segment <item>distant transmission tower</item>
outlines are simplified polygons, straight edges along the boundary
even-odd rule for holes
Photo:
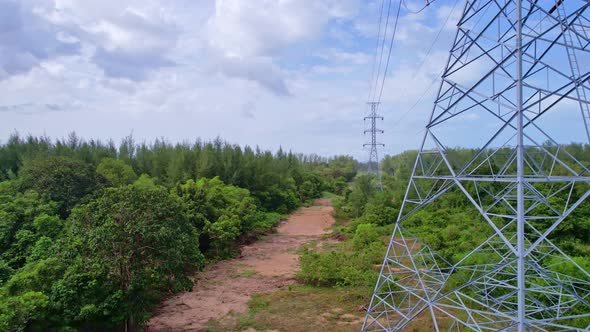
[[[364,120],[369,120],[368,128],[364,132],[365,134],[370,133],[371,137],[370,142],[363,144],[363,147],[369,147],[369,155],[368,170],[368,174],[373,174],[377,175],[379,189],[382,190],[382,185],[380,168],[379,163],[378,146],[384,146],[384,144],[377,141],[377,133],[384,133],[384,130],[378,129],[376,124],[378,119],[383,120],[383,117],[377,114],[379,102],[367,102],[370,107],[370,111],[369,116],[365,117]],[[373,164],[377,165],[373,170]]]
[[[404,199],[363,326],[363,331],[393,331],[418,329],[460,331],[590,331],[590,273],[555,244],[554,232],[568,225],[568,218],[590,194],[590,169],[573,147],[560,144],[582,137],[586,140],[589,115],[590,25],[587,0],[467,0],[461,17],[435,102]],[[461,192],[480,214],[472,217],[482,222],[478,231],[488,238],[481,243],[474,244],[467,255],[456,255],[452,262],[442,258],[434,249],[411,234],[403,224],[408,217],[450,191]],[[452,148],[461,145],[478,147],[471,150],[457,150]],[[582,107],[582,120],[575,108]]]

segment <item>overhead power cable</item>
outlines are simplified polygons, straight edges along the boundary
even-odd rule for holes
[[[419,97],[412,106],[399,117],[395,123],[397,127],[403,119],[411,112],[415,109],[416,106],[420,103],[427,93],[431,90],[434,85],[438,81],[444,70],[434,77],[428,86]]]
[[[385,70],[384,71],[380,90],[379,97],[377,101],[379,103],[381,100],[382,95],[386,77],[388,69],[392,51],[393,47],[393,44],[397,30],[398,23],[401,6],[401,0],[400,2],[397,10],[393,31],[389,47],[389,50],[386,62]]]
[[[435,45],[449,20],[457,5],[460,0],[455,0],[455,1],[444,22],[428,49],[427,53],[418,67],[414,72],[413,77],[414,77],[413,81],[417,77]],[[434,83],[438,81],[443,72],[443,71],[436,75],[427,87],[420,96],[410,108],[401,115],[395,123],[399,125],[402,120],[411,112],[413,111],[431,89],[433,87]],[[419,11],[421,11],[434,1],[431,1]]]
[[[376,74],[377,74],[371,87],[370,101],[375,101],[375,97],[377,89],[377,84],[381,75],[381,69],[383,61],[385,45],[386,42],[387,32],[389,24],[391,5],[392,0],[388,1],[387,15],[383,32],[383,40],[381,44],[381,50],[378,64]],[[381,37],[379,34],[379,41],[381,41]]]
[[[458,4],[459,0],[455,0],[455,1],[444,22],[427,51],[426,55],[423,58],[415,73],[417,74],[413,76],[416,77],[425,63],[435,45],[439,38],[442,32],[446,26],[455,9],[456,5]]]
[[[384,6],[385,0],[382,0],[381,5],[381,9],[380,11],[378,31],[377,39],[372,67],[371,76],[369,82],[369,92],[366,100],[370,100],[373,88],[373,84],[378,51],[381,38],[381,29],[383,13]]]
[[[413,11],[409,8],[405,2],[405,0],[402,0],[402,3],[405,9],[410,13],[414,14],[418,14],[422,12],[425,9],[433,2],[436,0],[429,1],[426,1],[426,5],[425,5],[420,9],[417,11]]]

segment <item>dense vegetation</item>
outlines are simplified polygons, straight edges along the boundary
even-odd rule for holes
[[[333,249],[319,251],[314,246],[304,250],[301,258],[302,266],[299,277],[309,285],[342,288],[359,293],[364,297],[358,303],[368,303],[388,243],[399,211],[417,153],[413,150],[398,155],[385,157],[381,164],[384,191],[379,191],[374,183],[375,179],[363,174],[359,174],[341,198],[335,200],[337,225],[335,232],[338,237],[346,239]],[[450,263],[456,263],[490,235],[490,229],[479,213],[459,190],[451,190],[404,221],[404,227],[436,251]],[[551,240],[559,246],[581,266],[590,272],[590,202],[584,202],[551,235]],[[570,145],[567,149],[586,164],[590,163],[590,146]],[[571,275],[576,270],[572,265],[563,263],[554,268]],[[457,157],[468,156],[473,152],[469,150],[455,150]],[[587,322],[579,322],[579,326],[587,326]],[[578,271],[575,277],[584,278]],[[556,262],[547,261],[551,266]],[[478,257],[485,261],[486,257]]]
[[[159,139],[152,144],[136,144],[130,136],[117,146],[112,142],[84,141],[72,133],[67,140],[52,141],[46,138],[12,136],[0,149],[0,331],[93,330],[131,330],[143,324],[156,304],[165,296],[191,287],[190,275],[210,261],[229,257],[235,254],[239,244],[273,228],[281,216],[327,191],[343,194],[357,171],[357,163],[350,157],[325,158],[287,153],[281,150],[275,153],[230,144],[220,141],[171,144]]]
[[[313,155],[298,155],[280,150],[275,153],[229,144],[222,141],[171,144],[162,140],[137,145],[130,136],[117,145],[112,142],[85,141],[72,134],[68,139],[53,141],[46,138],[12,136],[0,149],[0,331],[90,330],[134,330],[145,322],[156,304],[168,295],[191,287],[191,275],[210,262],[235,255],[240,244],[272,229],[283,215],[327,191],[337,195],[335,201],[337,225],[333,236],[345,240],[319,251],[314,243],[302,249],[300,279],[311,286],[345,290],[347,300],[367,303],[402,201],[416,153],[412,151],[384,158],[381,164],[384,192],[377,190],[373,177],[357,172],[361,166],[353,158],[344,156],[328,159]],[[469,201],[459,191],[450,191],[404,221],[405,227],[453,264],[488,236],[485,223]],[[590,270],[590,204],[584,202],[552,235],[552,239],[581,265]],[[590,162],[590,147],[574,145],[567,148],[581,161]],[[469,155],[470,150],[455,150],[456,156]],[[571,272],[571,267],[563,264],[558,268]]]

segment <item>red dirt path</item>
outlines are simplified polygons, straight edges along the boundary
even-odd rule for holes
[[[191,291],[178,294],[164,301],[147,324],[146,331],[202,331],[211,319],[217,320],[233,312],[240,314],[246,312],[249,299],[253,293],[269,293],[278,288],[295,283],[294,277],[298,267],[298,256],[295,251],[301,245],[310,241],[319,239],[334,222],[329,199],[317,199],[313,207],[299,209],[277,228],[277,232],[270,235],[264,240],[242,247],[240,257],[216,263],[195,275],[195,285]]]

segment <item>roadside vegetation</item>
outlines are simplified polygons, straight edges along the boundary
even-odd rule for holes
[[[332,196],[336,221],[331,237],[340,241],[320,248],[313,244],[301,248],[299,280],[301,284],[288,290],[281,290],[274,294],[260,296],[266,301],[263,307],[258,300],[251,302],[251,311],[238,319],[242,327],[287,330],[291,323],[286,318],[290,309],[278,303],[293,303],[310,309],[304,312],[320,312],[327,307],[345,308],[359,319],[363,317],[377,279],[380,267],[398,215],[416,156],[416,151],[410,151],[394,156],[386,156],[381,164],[384,191],[378,191],[373,178],[360,172],[340,196]],[[414,235],[439,253],[450,263],[457,262],[489,236],[490,232],[484,220],[460,191],[450,191],[404,221],[404,226]],[[550,238],[581,266],[590,272],[590,203],[585,202],[568,219],[553,232]],[[567,151],[573,151],[580,160],[590,161],[590,150],[589,146],[571,145]],[[582,274],[573,274],[574,268],[565,262],[556,267],[562,272],[582,279]],[[305,320],[319,329],[324,327],[325,321],[320,314]],[[359,330],[362,321],[347,325],[341,320],[341,330]],[[411,327],[417,331],[431,331],[433,327],[424,325],[419,320]],[[456,150],[457,155],[469,155],[470,150]],[[578,326],[587,326],[588,322],[578,322]],[[334,330],[337,322],[332,322],[329,327]],[[327,292],[331,293],[330,297],[321,297]],[[301,292],[307,294],[302,300]],[[302,330],[294,327],[294,331]]]
[[[239,245],[273,229],[279,220],[302,204],[309,202],[326,191],[342,194],[356,174],[356,160],[345,156],[328,159],[317,156],[298,155],[280,150],[275,153],[231,144],[221,141],[172,144],[160,139],[151,144],[136,143],[131,136],[119,143],[81,140],[73,133],[67,139],[54,141],[44,137],[21,137],[15,134],[0,149],[0,331],[137,330],[146,322],[155,306],[170,294],[191,288],[193,274],[210,262],[231,257],[238,253]]]
[[[331,288],[344,294],[353,293],[360,295],[352,300],[355,307],[366,309],[378,275],[380,267],[396,221],[416,156],[416,151],[409,151],[395,156],[386,156],[381,164],[384,191],[378,191],[373,179],[366,174],[358,174],[342,196],[333,200],[337,223],[333,231],[332,237],[344,240],[336,245],[321,249],[311,246],[302,249],[300,279],[308,287],[319,289]],[[483,241],[491,234],[490,228],[473,206],[460,191],[455,190],[447,193],[404,220],[404,227],[416,237],[436,251],[451,264],[456,263]],[[551,240],[564,250],[578,264],[590,272],[590,203],[584,202],[574,213],[551,234]],[[587,278],[569,263],[549,261],[545,263],[563,273],[579,278]],[[572,145],[566,148],[587,164],[590,159],[590,146]],[[470,150],[455,150],[457,157],[470,155]],[[429,331],[432,327],[416,326],[417,330]],[[588,321],[573,322],[582,327],[588,325]],[[476,258],[486,262],[486,257],[480,255]]]

